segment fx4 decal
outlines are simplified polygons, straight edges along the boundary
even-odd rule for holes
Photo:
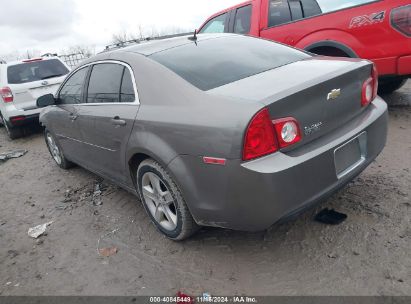
[[[385,10],[380,12],[374,13],[370,15],[357,16],[357,17],[352,18],[351,22],[350,23],[349,28],[356,28],[358,27],[370,25],[383,22],[385,18],[386,14]]]

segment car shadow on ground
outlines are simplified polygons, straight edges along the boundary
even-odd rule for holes
[[[408,81],[404,86],[403,88],[390,94],[385,94],[380,96],[387,102],[387,104],[391,107],[407,107],[411,106],[411,81]]]

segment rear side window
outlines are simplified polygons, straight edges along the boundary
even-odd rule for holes
[[[291,20],[291,14],[289,5],[287,0],[270,0],[269,7],[269,11],[268,26],[270,27],[278,25],[292,21]]]
[[[303,18],[302,4],[301,3],[299,0],[290,0],[289,3],[290,10],[292,19],[293,21],[298,20]]]
[[[301,0],[301,4],[303,9],[303,13],[304,17],[309,17],[313,16],[320,15],[322,12],[316,0]]]
[[[319,5],[320,6],[323,13],[331,12],[334,11],[355,6],[373,2],[377,1],[375,0],[317,0]]]
[[[43,80],[44,80],[56,77],[60,77],[69,73],[69,70],[62,64],[60,60],[56,59],[52,59],[48,60],[41,60],[13,65],[8,67],[7,70],[8,84],[20,84]]]
[[[197,43],[192,43],[153,54],[148,57],[154,60],[165,66],[193,85],[202,90],[209,90],[266,71],[297,61],[310,57],[310,55],[298,50],[269,41],[245,36],[228,36],[224,37],[197,41]]]
[[[218,16],[212,19],[208,22],[206,24],[201,30],[200,33],[224,33],[225,29],[226,20],[227,16],[227,12],[223,14]]]
[[[249,5],[237,9],[236,12],[234,26],[234,33],[243,34],[247,34],[250,32],[251,20],[252,7],[253,6]]]
[[[59,98],[59,104],[75,104],[82,103],[83,90],[85,81],[87,74],[88,68],[84,68],[79,70],[72,75],[70,77],[65,83],[60,91]]]
[[[124,102],[128,103],[136,101],[135,100],[135,95],[133,83],[132,78],[130,72],[128,68],[125,68],[124,71],[120,94],[120,102]]]
[[[101,64],[97,64],[93,66],[89,82],[87,96],[87,103],[115,103],[120,102],[120,87],[124,69],[123,65],[108,63],[103,63]]]

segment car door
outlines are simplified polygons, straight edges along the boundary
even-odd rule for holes
[[[87,165],[90,169],[123,183],[128,179],[125,173],[126,163],[125,157],[127,144],[139,107],[139,103],[132,69],[127,65],[123,63],[111,61],[105,61],[93,65],[89,78],[86,96],[86,103],[79,118],[81,124],[84,119],[92,125],[88,128],[82,128],[84,140],[86,144],[87,161]]]
[[[77,162],[82,159],[79,156],[79,151],[82,151],[83,145],[83,138],[80,129],[78,117],[81,110],[81,105],[84,99],[84,94],[85,84],[88,72],[88,67],[84,67],[73,73],[64,83],[58,93],[55,109],[52,113],[52,117],[49,121],[50,125],[47,127],[54,133],[66,156],[71,160]]]

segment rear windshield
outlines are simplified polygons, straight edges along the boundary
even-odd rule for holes
[[[283,45],[260,39],[243,36],[231,36],[205,40],[191,43],[178,47],[152,54],[150,58],[165,66],[193,85],[202,90],[209,90],[254,75],[297,61],[310,57],[308,54]]]
[[[7,70],[8,82],[10,84],[19,84],[31,82],[48,79],[55,77],[59,77],[68,74],[69,70],[57,59],[52,59],[50,60],[44,60],[25,63],[9,66]]]

